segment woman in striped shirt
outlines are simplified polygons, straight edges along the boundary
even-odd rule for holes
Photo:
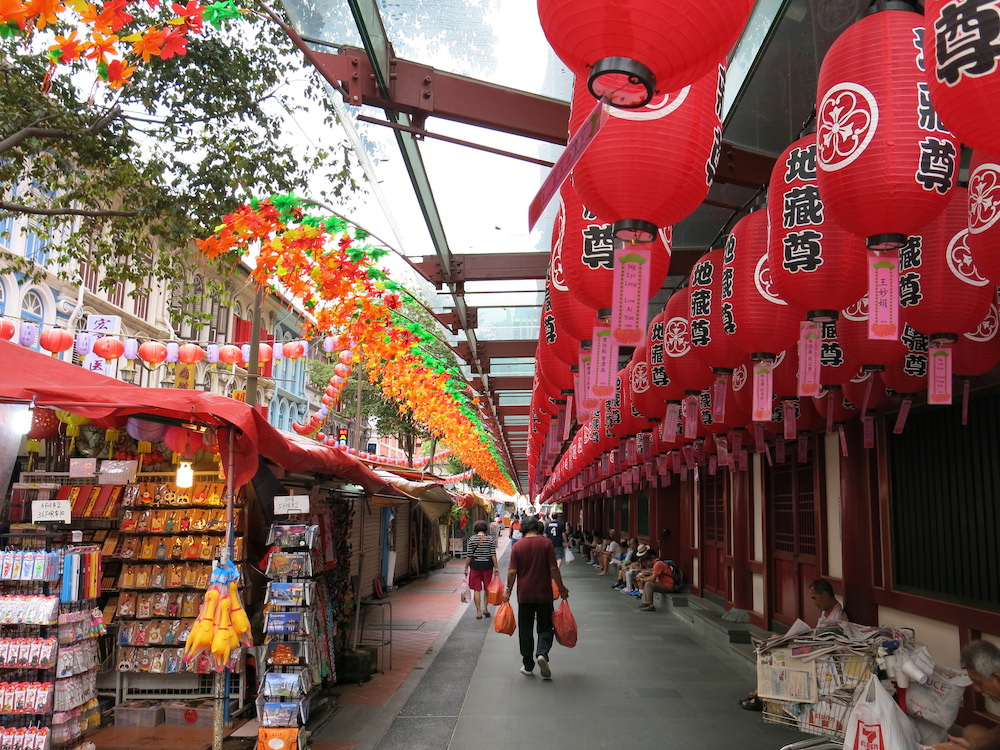
[[[469,586],[473,593],[473,599],[477,612],[477,619],[482,619],[484,615],[489,618],[488,602],[485,591],[492,579],[494,573],[499,574],[496,553],[496,542],[495,538],[487,534],[488,526],[486,521],[480,520],[475,523],[473,529],[475,534],[468,540],[465,572],[469,579]]]

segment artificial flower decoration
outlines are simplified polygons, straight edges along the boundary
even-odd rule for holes
[[[242,14],[233,0],[222,0],[206,5],[190,0],[185,4],[171,3],[164,18],[152,25],[138,24],[129,9],[136,0],[109,0],[91,3],[86,0],[71,0],[65,3],[58,0],[0,0],[0,39],[29,35],[35,30],[50,29],[52,42],[45,47],[50,66],[41,87],[46,92],[58,67],[67,65],[77,69],[91,63],[98,79],[117,89],[129,83],[140,62],[147,64],[154,58],[167,59],[186,54],[190,37],[202,33],[206,21],[217,29]],[[160,0],[145,0],[152,11],[160,7]]]
[[[296,297],[309,313],[304,332],[318,338],[333,337],[328,350],[348,350],[366,366],[367,377],[401,412],[409,412],[480,477],[504,492],[513,493],[513,482],[503,470],[498,451],[459,372],[421,349],[434,335],[399,314],[404,289],[375,264],[388,252],[363,243],[369,235],[338,217],[317,217],[304,211],[307,203],[293,196],[273,196],[265,200],[254,199],[225,217],[212,236],[197,241],[200,250],[211,259],[229,254],[238,259],[254,248],[259,248],[250,277],[259,286]],[[292,425],[297,433],[317,437],[325,419],[327,403],[304,424]],[[332,401],[338,390],[326,393]]]

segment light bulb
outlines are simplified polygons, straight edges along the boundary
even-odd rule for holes
[[[175,483],[178,488],[191,488],[193,485],[194,473],[191,463],[186,461],[180,461],[177,471]]]
[[[13,416],[11,420],[11,428],[14,434],[21,435],[26,435],[30,430],[32,424],[33,410],[30,408],[25,408],[22,410],[18,410]]]

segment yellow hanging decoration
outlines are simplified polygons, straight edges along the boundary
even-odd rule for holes
[[[115,445],[121,437],[121,430],[114,428],[108,428],[105,433],[105,439],[108,446],[108,457],[109,459],[113,458]]]

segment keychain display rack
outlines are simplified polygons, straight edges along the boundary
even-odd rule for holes
[[[101,664],[97,639],[105,633],[102,615],[96,603],[100,595],[101,553],[94,546],[53,549],[37,548],[38,539],[29,539],[27,534],[4,535],[13,543],[0,553],[0,746],[14,750],[92,750],[93,746],[85,737],[100,725],[97,691],[97,672]],[[17,542],[27,540],[23,547]]]

